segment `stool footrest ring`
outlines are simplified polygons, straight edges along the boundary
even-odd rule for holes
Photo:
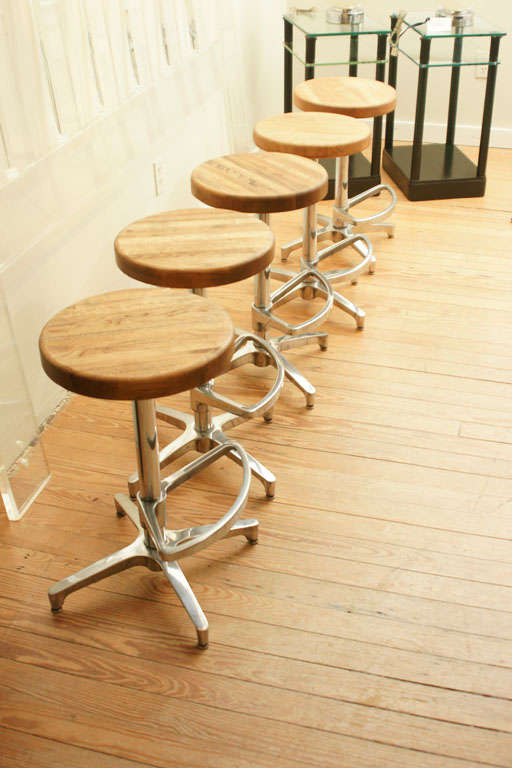
[[[363,235],[359,234],[348,235],[344,240],[333,244],[318,252],[317,257],[317,261],[319,262],[350,246],[354,247],[362,257],[362,261],[350,268],[326,271],[322,273],[325,278],[328,282],[351,281],[362,272],[371,266],[373,258],[373,250],[372,245],[369,239]]]
[[[272,408],[279,397],[284,381],[284,368],[279,356],[270,343],[255,334],[245,332],[238,336],[235,342],[235,351],[231,361],[230,370],[246,363],[250,359],[255,363],[257,356],[264,354],[268,360],[267,364],[273,365],[276,370],[276,376],[272,386],[265,396],[253,405],[242,405],[225,396],[219,394],[213,390],[214,382],[209,382],[193,390],[191,394],[192,404],[203,403],[213,407],[217,407],[244,418],[252,418],[262,413],[267,413]],[[253,348],[244,352],[244,347],[250,341]]]
[[[240,444],[234,441],[228,441],[222,445],[215,447],[180,469],[162,481],[162,497],[157,501],[145,501],[137,493],[137,499],[147,531],[160,557],[165,561],[172,561],[200,550],[217,539],[222,538],[240,515],[246,503],[249,491],[251,472],[247,456]],[[239,458],[243,472],[242,484],[235,500],[227,512],[214,524],[183,529],[176,531],[162,530],[155,510],[168,492],[176,488],[198,472],[210,465],[225,454],[235,451]]]
[[[327,318],[333,307],[332,289],[327,280],[313,267],[309,266],[298,274],[293,276],[279,288],[270,295],[271,302],[269,308],[262,308],[252,305],[253,318],[257,323],[277,329],[291,336],[298,335],[308,329],[314,328]],[[309,283],[313,286],[319,282],[326,293],[325,305],[314,316],[302,322],[295,324],[291,324],[281,319],[271,311],[273,307],[278,306],[285,301],[288,293],[295,291]]]
[[[388,192],[390,194],[391,200],[387,207],[375,214],[361,218],[354,217],[354,223],[356,224],[369,222],[384,218],[394,209],[397,199],[395,190],[391,186],[384,184],[374,186],[370,189],[365,191],[354,197],[349,199],[347,208],[349,209],[370,197],[374,196],[382,191]]]

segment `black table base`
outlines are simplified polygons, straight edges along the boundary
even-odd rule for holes
[[[413,145],[394,146],[391,150],[385,149],[383,155],[383,167],[398,185],[409,200],[415,201],[464,197],[476,197],[485,195],[486,176],[477,176],[477,167],[456,145],[434,144],[426,144],[422,146],[419,177],[411,180],[411,167],[413,151]]]
[[[475,166],[454,143],[462,51],[462,37],[454,37],[451,70],[451,81],[445,144],[436,143],[428,144],[423,142],[427,89],[430,60],[431,39],[426,37],[421,38],[413,144],[394,146],[394,112],[386,117],[386,137],[383,158],[383,167],[403,191],[407,198],[414,201],[463,197],[476,197],[485,195],[486,180],[485,176],[490,134],[498,61],[500,35],[491,35],[478,161]],[[398,56],[392,55],[390,59],[388,78],[389,84],[396,88]],[[397,18],[394,14],[391,18],[391,27],[395,26]]]
[[[363,154],[359,153],[350,157],[349,164],[349,178],[348,193],[350,198],[381,183],[381,178],[380,173],[372,174],[372,164]],[[334,199],[335,193],[335,159],[330,158],[320,160],[321,165],[327,170],[329,177],[329,183],[328,192],[325,199]]]

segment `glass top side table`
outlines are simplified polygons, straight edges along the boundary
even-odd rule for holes
[[[396,54],[389,57],[388,82],[396,88],[399,55],[404,56],[418,66],[418,78],[413,143],[408,145],[393,146],[394,132],[394,112],[387,116],[383,166],[410,200],[421,200],[481,196],[485,193],[485,177],[497,72],[500,40],[506,34],[481,18],[475,17],[469,26],[454,27],[450,17],[444,30],[435,11],[407,13],[402,30],[407,33],[409,44],[419,39],[419,53],[408,50],[399,41]],[[461,68],[474,65],[487,66],[487,74],[478,160],[476,165],[454,144]],[[429,70],[435,67],[451,67],[451,74],[445,144],[435,143],[423,144],[426,99]],[[471,38],[490,38],[489,57],[471,47]],[[435,55],[435,46],[441,40],[453,40],[451,56]],[[391,29],[396,24],[397,15],[391,15]]]
[[[390,33],[388,18],[377,21],[365,17],[363,23],[353,24],[334,24],[327,21],[324,11],[309,13],[287,13],[283,16],[284,24],[284,112],[291,112],[293,105],[293,58],[297,59],[304,67],[304,76],[306,80],[315,78],[315,68],[336,65],[346,65],[350,76],[357,76],[359,64],[376,64],[375,76],[377,80],[384,81],[387,51],[387,39]],[[376,117],[373,122],[373,137],[371,163],[361,154],[350,157],[349,174],[349,194],[352,196],[381,183],[380,168],[382,129],[382,117]],[[334,60],[318,59],[316,55],[317,39],[333,38],[338,37],[347,40],[349,46],[340,46],[340,55]],[[370,59],[359,59],[359,38],[363,35],[373,35],[377,37],[376,56]],[[294,27],[305,36],[305,56],[301,57],[293,45],[293,33]],[[329,172],[329,198],[334,195],[335,164],[333,160],[320,161]],[[344,54],[345,47],[349,50]]]

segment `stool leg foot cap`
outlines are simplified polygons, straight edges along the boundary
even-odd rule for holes
[[[134,499],[137,497],[137,493],[139,488],[138,476],[135,474],[130,477],[128,481],[128,491],[131,498]]]
[[[264,421],[267,423],[271,423],[273,420],[273,408],[272,410],[268,412],[263,415]]]
[[[116,513],[119,518],[122,518],[126,516],[126,513],[122,507],[114,497],[114,501]]]

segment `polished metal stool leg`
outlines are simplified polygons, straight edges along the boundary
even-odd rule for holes
[[[154,400],[138,400],[133,404],[138,473],[138,485],[137,504],[121,493],[114,498],[118,516],[127,516],[138,530],[138,535],[133,543],[66,578],[51,586],[48,592],[52,612],[60,612],[66,596],[77,590],[134,566],[144,565],[151,570],[162,570],[176,593],[196,629],[199,648],[208,646],[208,622],[178,562],[180,558],[201,550],[215,540],[236,535],[244,535],[250,543],[256,543],[258,536],[258,520],[237,520],[248,498],[250,479],[249,461],[240,445],[228,440],[166,478],[161,479],[155,404]],[[166,495],[216,459],[234,452],[243,470],[242,484],[236,499],[228,511],[216,523],[177,530],[167,529]]]

